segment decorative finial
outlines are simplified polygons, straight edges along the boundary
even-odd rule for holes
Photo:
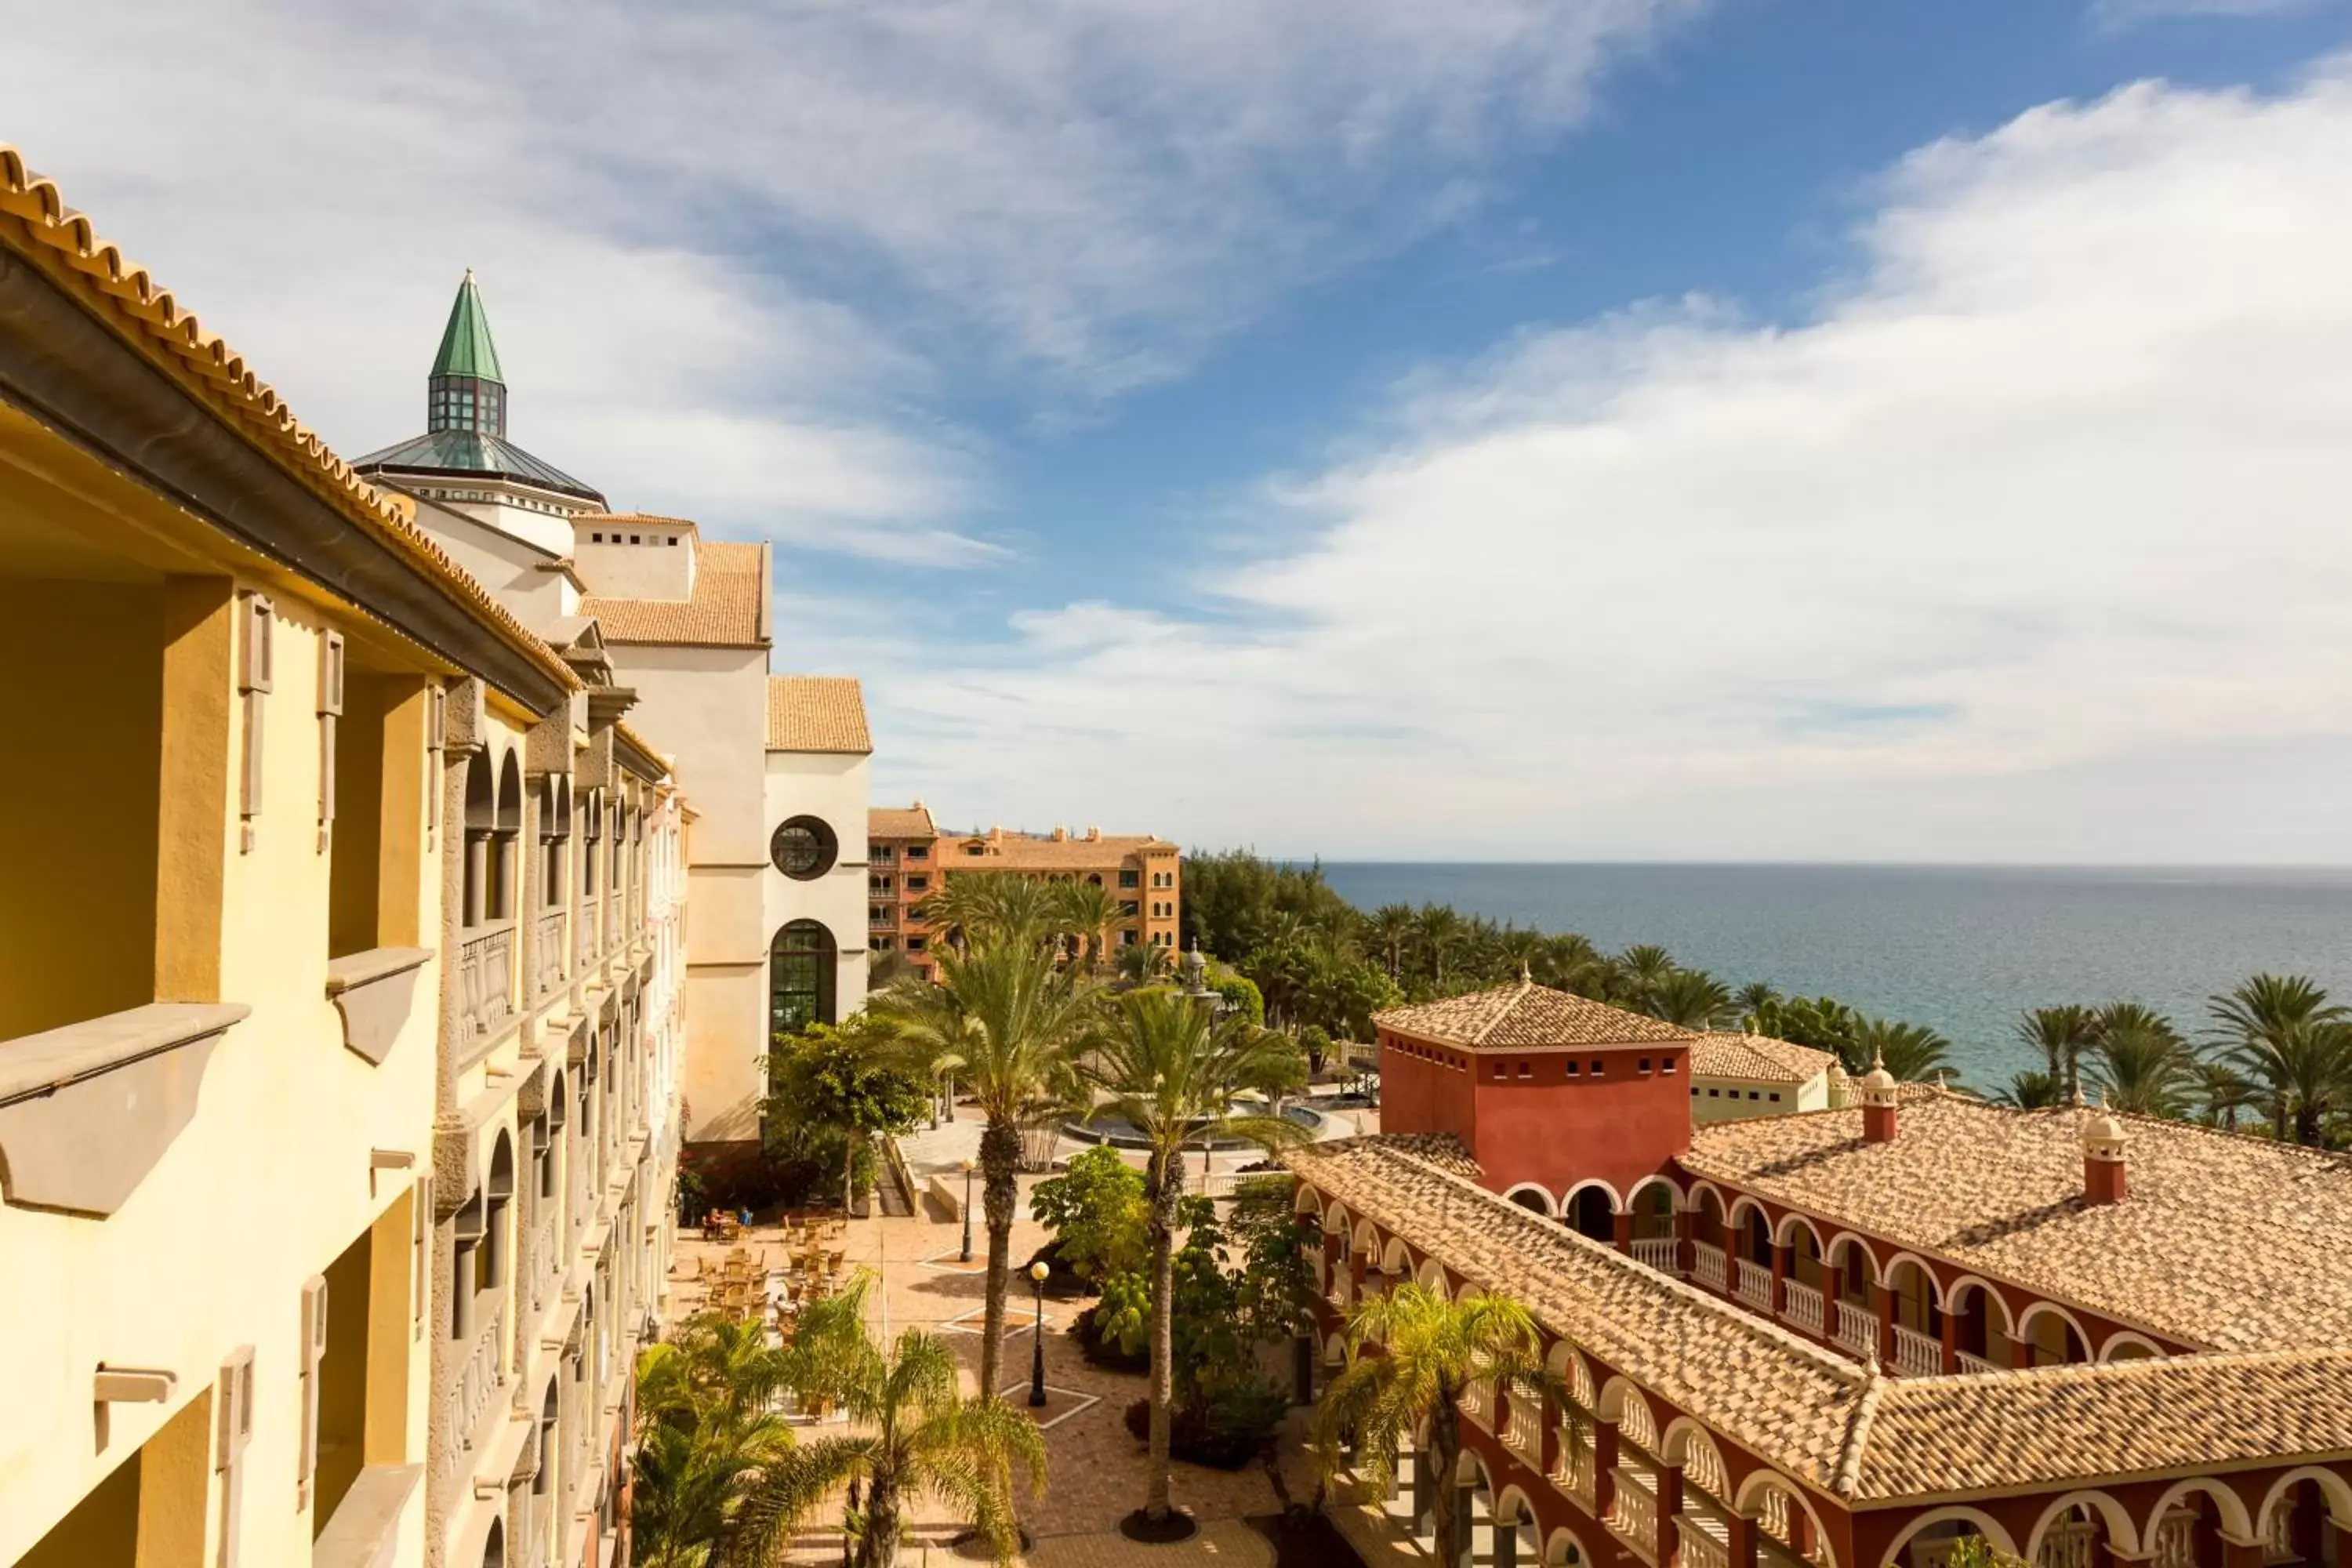
[[[1936,1074],[1936,1085],[1939,1093],[1948,1093],[1948,1088],[1946,1080],[1948,1069],[1942,1067],[1937,1067]]]
[[[1884,1070],[1883,1053],[1883,1047],[1874,1043],[1874,1053],[1872,1062],[1872,1068],[1874,1072]]]
[[[2079,1079],[2074,1083],[2070,1100],[2071,1106],[2077,1109],[2085,1109],[2087,1104]]]
[[[1522,985],[1532,985],[1531,969],[1526,960],[1522,959],[1519,967],[1519,981]]]

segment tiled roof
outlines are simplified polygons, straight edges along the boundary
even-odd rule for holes
[[[768,679],[767,749],[772,752],[870,753],[873,749],[859,683],[855,678],[772,675]]]
[[[2352,1447],[2352,1348],[2210,1354],[1927,1378],[1896,1378],[1861,1366],[1508,1202],[1415,1154],[1419,1140],[1370,1136],[1286,1152],[1284,1163],[1325,1194],[1434,1257],[1477,1287],[1517,1299],[1549,1329],[1800,1481],[1860,1502],[2058,1486],[2074,1480],[2211,1469],[2215,1465],[2340,1454]]]
[[[1694,1075],[1759,1081],[1805,1082],[1823,1072],[1837,1059],[1833,1054],[1768,1037],[1711,1030],[1699,1036],[1691,1051],[1691,1071]]]
[[[581,601],[581,612],[598,618],[606,642],[751,647],[765,643],[763,609],[768,590],[768,547],[762,543],[703,542],[698,545],[693,595],[685,601],[589,596]]]
[[[362,456],[352,464],[357,472],[394,479],[407,475],[476,476],[510,480],[604,504],[601,492],[492,432],[447,429],[428,432]]]
[[[1861,1367],[1479,1187],[1471,1181],[1417,1160],[1392,1140],[1372,1137],[1307,1146],[1282,1156],[1297,1174],[1349,1209],[1433,1254],[1477,1287],[1516,1299],[1551,1331],[1811,1485],[1829,1489],[1866,1380]]]
[[[274,390],[257,377],[236,352],[112,245],[99,237],[88,219],[66,205],[55,184],[32,173],[15,147],[0,142],[0,241],[29,259],[88,308],[145,348],[152,361],[253,445],[305,482],[349,521],[408,560],[568,691],[581,688],[579,677],[402,510],[382,497],[315,435],[301,425]]]
[[[1516,984],[1387,1010],[1373,1016],[1381,1027],[1430,1040],[1480,1048],[1496,1048],[1688,1042],[1696,1037],[1672,1024],[1522,980]]]
[[[909,808],[882,807],[869,808],[868,838],[924,838],[936,837],[937,830],[929,810],[919,802]]]
[[[2352,1344],[2352,1160],[2182,1123],[2125,1116],[2128,1197],[2116,1205],[2084,1204],[2081,1108],[2021,1112],[1930,1089],[1901,1105],[1895,1139],[1877,1145],[1862,1142],[1859,1108],[1696,1126],[1682,1164],[1691,1171],[2131,1323],[2220,1351]]]
[[[1094,868],[1114,866],[1129,856],[1150,850],[1174,851],[1178,846],[1151,835],[1102,835],[1092,839],[1077,834],[1058,840],[1044,835],[994,832],[943,836],[940,864],[948,870],[1004,870],[1016,871]],[[988,852],[981,856],[967,855],[963,845],[976,841],[987,846]]]

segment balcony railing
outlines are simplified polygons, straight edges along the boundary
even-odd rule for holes
[[[1593,1506],[1595,1496],[1595,1451],[1589,1438],[1564,1428],[1559,1435],[1556,1461],[1549,1478],[1557,1489],[1580,1501],[1590,1511]]]
[[[2192,1511],[2175,1508],[2168,1511],[2158,1522],[2153,1533],[2154,1568],[2196,1568],[2195,1536],[2197,1515]]]
[[[1738,1296],[1742,1301],[1754,1308],[1768,1314],[1771,1311],[1772,1280],[1770,1268],[1748,1259],[1738,1259]]]
[[[597,933],[600,926],[593,900],[583,900],[580,907],[580,917],[575,922],[575,947],[577,962],[583,970],[592,963],[597,951]]]
[[[462,1455],[472,1452],[477,1427],[498,1391],[509,1381],[504,1354],[508,1307],[504,1294],[499,1294],[483,1324],[478,1329],[468,1356],[448,1394],[451,1443],[445,1448],[441,1470],[445,1476],[455,1470]]]
[[[509,922],[488,930],[462,942],[458,951],[459,1016],[457,1021],[459,1054],[496,1034],[514,1015],[513,925]]]
[[[2272,1507],[2264,1533],[2262,1557],[2266,1564],[2296,1562],[2304,1555],[2295,1548],[2294,1524],[2295,1510],[2283,1500]],[[2078,1568],[2077,1564],[2070,1561],[2056,1568]],[[2086,1542],[2083,1556],[2086,1562],[2089,1555]],[[2090,1527],[2085,1523],[2081,1526],[2086,1536]]]
[[[2052,1526],[2045,1533],[2038,1555],[2039,1568],[2092,1568],[2095,1528],[2088,1521],[2070,1520]]]
[[[1706,1528],[1707,1522],[1689,1514],[1678,1515],[1675,1521],[1684,1568],[1728,1568],[1727,1540]],[[1714,1527],[1718,1531],[1724,1528],[1718,1524]]]
[[[565,977],[564,930],[565,911],[557,908],[538,917],[533,930],[530,994],[535,1003],[547,997],[562,987]]]
[[[1825,1337],[1825,1310],[1823,1298],[1820,1289],[1792,1279],[1784,1281],[1784,1301],[1781,1315],[1790,1324],[1817,1338]]]
[[[1942,1371],[1942,1348],[1939,1340],[1897,1323],[1894,1331],[1896,1370],[1906,1375],[1917,1376],[1938,1375]]]
[[[531,1268],[532,1288],[530,1300],[535,1310],[542,1308],[553,1293],[562,1273],[562,1234],[561,1205],[551,1197],[544,1202],[545,1212],[534,1231]]]
[[[1478,1381],[1471,1384],[1460,1401],[1460,1412],[1481,1429],[1491,1431],[1493,1426],[1493,1385],[1491,1382]]]
[[[1727,1255],[1721,1247],[1706,1243],[1694,1243],[1694,1276],[1700,1283],[1719,1292],[1728,1293]]]
[[[1879,1342],[1879,1320],[1874,1312],[1840,1301],[1837,1310],[1834,1337],[1838,1344],[1857,1356],[1875,1355]]]
[[[1509,1391],[1507,1399],[1506,1443],[1531,1468],[1538,1468],[1540,1460],[1542,1425],[1541,1395],[1522,1384]]]
[[[1635,1238],[1631,1243],[1632,1256],[1639,1262],[1668,1275],[1679,1275],[1679,1240],[1674,1237]]]
[[[1612,1472],[1615,1481],[1609,1528],[1646,1561],[1655,1563],[1658,1517],[1654,1479],[1646,1472],[1631,1467],[1620,1466]]]
[[[1956,1352],[1959,1371],[1965,1373],[1989,1373],[2003,1370],[1991,1361],[1964,1351]]]

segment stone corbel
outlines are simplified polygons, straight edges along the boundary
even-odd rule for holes
[[[413,1006],[419,969],[435,955],[429,949],[395,947],[373,949],[329,961],[325,992],[341,1017],[344,1046],[371,1063],[380,1065],[386,1058]]]
[[[249,1015],[249,1007],[232,1004],[154,1004],[0,1044],[0,1161],[7,1203],[104,1216],[117,1211],[192,1119],[212,1048],[227,1029]]]

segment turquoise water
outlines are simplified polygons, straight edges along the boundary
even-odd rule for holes
[[[2054,868],[1719,865],[1535,865],[1330,863],[1323,868],[1332,886],[1359,908],[1429,900],[1548,931],[1579,931],[1607,951],[1648,941],[1734,984],[1763,978],[1791,993],[1832,994],[1870,1012],[1928,1024],[1954,1041],[1953,1066],[1971,1083],[1995,1084],[2040,1059],[2011,1038],[2010,1024],[2024,1007],[2070,1001],[2137,1000],[2165,1011],[2193,1038],[2207,1027],[2206,997],[2257,970],[2305,973],[2352,1003],[2352,869]]]

